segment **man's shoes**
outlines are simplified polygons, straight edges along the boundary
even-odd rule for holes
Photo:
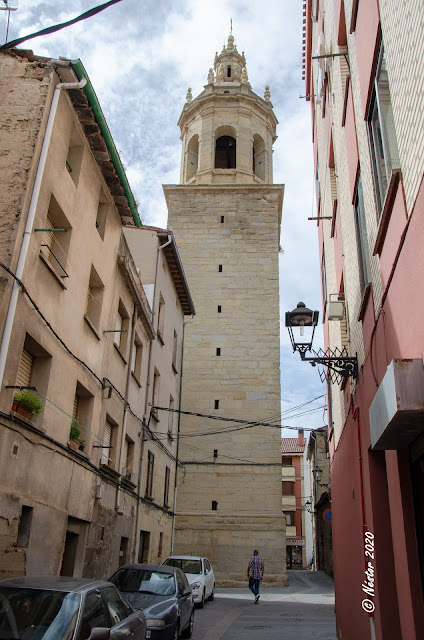
[[[258,593],[255,597],[255,603],[256,605],[259,601],[260,596]]]

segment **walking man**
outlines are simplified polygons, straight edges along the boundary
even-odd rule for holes
[[[254,555],[250,560],[248,566],[247,572],[247,576],[249,583],[249,588],[255,596],[255,605],[259,602],[260,595],[259,594],[260,583],[263,578],[264,570],[264,563],[263,559],[259,555],[258,550],[254,550]]]

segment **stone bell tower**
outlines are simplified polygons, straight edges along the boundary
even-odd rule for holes
[[[247,563],[256,547],[265,561],[265,585],[286,584],[285,519],[282,513],[282,487],[280,441],[280,376],[278,250],[284,185],[272,185],[272,150],[277,124],[267,86],[263,99],[253,92],[249,83],[244,53],[239,54],[231,34],[221,53],[215,56],[214,69],[210,69],[204,91],[193,100],[190,88],[179,121],[182,143],[181,181],[180,185],[163,185],[169,213],[168,226],[175,234],[197,313],[185,326],[182,410],[204,416],[181,415],[174,553],[208,556],[215,567],[217,586],[245,586]]]

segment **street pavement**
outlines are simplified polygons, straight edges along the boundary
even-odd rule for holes
[[[337,640],[334,610],[334,588],[332,579],[321,572],[303,571],[288,571],[289,587],[273,588],[262,587],[259,604],[254,604],[254,597],[246,585],[246,589],[217,589],[214,602],[206,601],[204,609],[196,609],[192,640],[323,640]]]

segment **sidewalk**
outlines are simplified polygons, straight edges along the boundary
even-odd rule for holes
[[[260,593],[260,602],[274,602],[283,601],[316,604],[334,605],[334,584],[332,579],[321,571],[292,570],[288,571],[289,583],[289,587],[271,587],[261,586]],[[246,582],[246,588],[217,588],[216,593],[217,597],[224,598],[230,598],[240,600],[253,600],[253,596],[248,587]]]

